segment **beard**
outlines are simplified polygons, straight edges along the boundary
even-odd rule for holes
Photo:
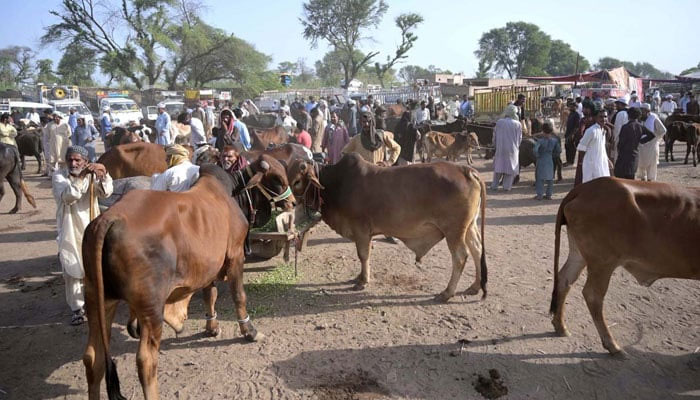
[[[233,162],[225,161],[223,161],[222,164],[222,166],[224,170],[228,170],[233,166]]]
[[[80,175],[84,169],[84,167],[78,167],[70,168],[69,166],[69,174],[76,177]]]

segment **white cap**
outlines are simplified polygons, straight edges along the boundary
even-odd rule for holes
[[[665,99],[672,99],[673,97],[673,96],[669,94],[665,96]]]
[[[102,107],[102,111],[109,111],[110,109],[110,107],[106,105]]]
[[[614,101],[617,103],[621,103],[625,105],[629,104],[628,103],[627,100],[623,97],[619,98],[618,98]]]
[[[162,109],[166,108],[165,103],[161,103],[163,102],[157,104],[157,108],[164,108]]]
[[[649,103],[643,103],[642,102],[641,109],[650,110],[651,110],[651,107]]]

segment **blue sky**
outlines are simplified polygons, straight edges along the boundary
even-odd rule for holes
[[[425,66],[432,65],[472,75],[477,67],[474,51],[482,33],[490,29],[503,26],[510,21],[524,21],[536,24],[553,38],[565,41],[593,63],[605,55],[628,61],[648,61],[660,69],[677,73],[700,62],[700,47],[697,43],[697,18],[700,14],[700,0],[651,0],[619,0],[607,2],[555,1],[462,1],[388,0],[389,10],[380,27],[370,33],[372,39],[362,43],[363,50],[380,50],[380,60],[392,53],[399,39],[399,33],[393,22],[395,16],[404,12],[418,12],[426,19],[416,32],[419,38],[405,63]],[[245,39],[261,51],[273,57],[272,68],[280,61],[294,61],[303,57],[310,66],[328,50],[322,43],[315,50],[301,37],[302,27],[298,20],[301,15],[301,1],[288,0],[249,1],[203,0],[207,7],[203,12],[205,21]],[[43,33],[43,28],[56,20],[47,11],[58,7],[60,0],[34,0],[8,1],[3,6],[4,16],[0,31],[0,48],[12,45],[26,45],[38,51],[41,57],[60,59],[61,49],[39,47],[39,38]]]

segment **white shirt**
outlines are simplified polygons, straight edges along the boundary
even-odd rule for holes
[[[675,109],[678,108],[677,104],[672,100],[667,100],[662,103],[659,111],[663,113],[672,114]]]
[[[641,102],[637,101],[633,101],[629,103],[629,107],[632,108],[636,107],[637,108],[641,108]]]
[[[26,119],[28,119],[38,125],[40,124],[40,117],[39,113],[35,112],[28,112],[26,116]]]
[[[589,127],[585,132],[577,148],[577,150],[585,153],[582,165],[582,182],[584,183],[599,177],[610,176],[609,169],[608,159],[605,147],[605,134],[603,128],[596,123]]]
[[[198,118],[192,116],[190,124],[191,130],[190,143],[193,147],[197,144],[206,142],[206,138],[204,129],[202,121]]]
[[[429,121],[430,119],[430,114],[428,109],[427,108],[423,109],[417,109],[416,112],[416,118],[415,116],[416,123],[420,123],[424,121]]]
[[[195,183],[199,176],[199,166],[195,165],[188,161],[186,161],[178,165],[170,168],[160,174],[154,174],[151,179],[151,190],[156,190],[176,192],[183,192],[189,190],[191,186]]]
[[[52,177],[52,183],[53,195],[57,205],[56,215],[58,236],[57,240],[58,244],[59,259],[64,272],[75,279],[82,279],[84,275],[82,256],[82,240],[85,229],[90,222],[89,177],[72,177],[65,168],[56,172]],[[102,198],[110,196],[113,190],[113,181],[108,173],[101,181],[95,181],[95,195]],[[92,205],[95,217],[100,214],[97,199]]]

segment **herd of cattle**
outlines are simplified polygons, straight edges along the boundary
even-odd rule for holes
[[[158,399],[157,364],[163,322],[181,332],[192,294],[202,289],[207,311],[205,333],[214,336],[220,334],[215,307],[217,297],[216,280],[228,280],[241,333],[249,342],[261,338],[247,315],[243,280],[244,246],[251,214],[274,206],[289,209],[297,203],[320,212],[324,222],[338,234],[355,242],[361,267],[354,289],[363,290],[371,281],[369,260],[372,236],[382,234],[396,237],[415,253],[416,263],[444,237],[452,258],[452,272],[446,288],[436,298],[444,302],[453,297],[469,254],[474,259],[475,277],[465,295],[487,294],[487,268],[485,242],[487,188],[475,168],[448,162],[421,163],[384,169],[366,162],[355,154],[348,154],[336,165],[321,165],[313,161],[299,144],[285,143],[270,149],[262,142],[244,156],[252,162],[238,180],[211,163],[216,159],[216,150],[198,151],[194,161],[201,165],[199,181],[188,191],[182,193],[130,190],[87,227],[83,242],[86,308],[89,326],[89,340],[84,356],[90,399],[99,399],[101,379],[105,375],[109,399],[122,399],[116,367],[109,353],[110,330],[118,302],[127,302],[130,312],[128,334],[140,340],[136,360],[145,399]],[[551,307],[555,332],[568,336],[563,314],[567,293],[584,268],[589,269],[583,293],[604,347],[613,355],[624,354],[609,332],[603,313],[603,300],[613,271],[620,265],[646,286],[663,277],[700,279],[700,269],[691,240],[700,236],[700,190],[661,183],[602,178],[576,187],[562,201],[556,219],[554,285]],[[491,146],[492,126],[461,120],[434,128],[424,136],[427,160],[437,155],[456,161],[463,149]],[[167,168],[163,146],[140,142],[115,146],[98,159],[116,180],[162,172]],[[561,271],[558,267],[561,226],[566,224],[570,253]],[[12,163],[12,171],[20,171],[19,157],[6,155],[0,150],[0,171],[5,173],[3,165]],[[293,195],[283,200],[268,200],[260,191],[283,192],[290,188]],[[521,165],[526,166],[522,153],[531,154],[535,143],[526,138],[521,146]],[[400,208],[390,199],[402,199]],[[239,202],[243,197],[251,200],[246,205]],[[264,136],[256,132],[254,142]]]

